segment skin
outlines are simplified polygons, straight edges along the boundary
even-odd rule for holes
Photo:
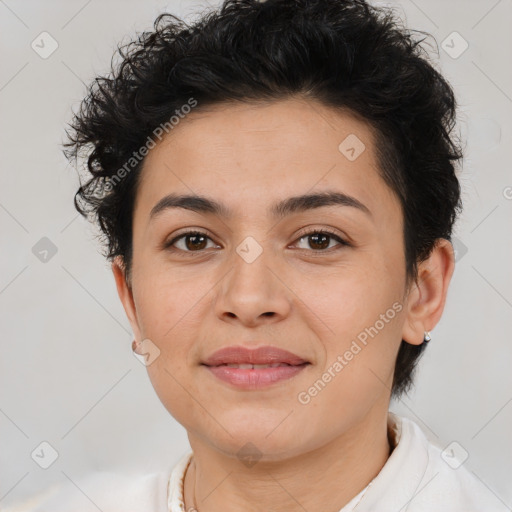
[[[455,262],[451,243],[441,239],[428,260],[420,264],[417,282],[406,281],[402,213],[397,197],[379,175],[371,127],[347,113],[338,112],[309,99],[296,98],[264,104],[224,104],[192,112],[146,156],[133,219],[133,262],[131,280],[127,281],[122,260],[116,257],[112,265],[118,291],[137,342],[150,338],[161,354],[147,369],[154,389],[171,415],[186,428],[194,457],[185,479],[185,509],[194,505],[200,512],[255,510],[326,512],[339,510],[377,475],[388,458],[387,417],[395,359],[402,339],[417,346],[440,319]],[[288,350],[311,362],[299,375],[260,390],[239,390],[215,377],[199,363],[220,348],[232,345],[255,346],[272,345]],[[354,196],[370,210],[371,216],[351,206],[326,206],[292,214],[278,221],[268,214],[271,204],[291,196],[331,190]],[[374,323],[396,302],[403,307],[308,404],[299,403],[297,394],[308,389],[351,345],[356,336]],[[183,209],[168,209],[151,220],[150,211],[162,197],[170,193],[200,194],[224,203],[235,214],[230,219]],[[175,242],[176,253],[161,246],[183,232],[185,228],[205,230],[210,238],[199,252],[191,239]],[[330,238],[322,250],[309,237],[301,238],[304,227],[313,232],[328,228],[353,245],[345,246]],[[337,148],[349,134],[355,134],[367,147],[355,161],[350,161]],[[235,250],[248,235],[255,239],[264,252],[249,264]],[[247,468],[235,454],[249,441],[263,454],[256,464]]]

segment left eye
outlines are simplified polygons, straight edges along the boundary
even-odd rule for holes
[[[304,234],[299,238],[299,242],[306,240],[306,243],[317,252],[324,251],[331,248],[330,242],[335,241],[340,245],[349,245],[342,238],[335,234],[327,231],[312,231]]]

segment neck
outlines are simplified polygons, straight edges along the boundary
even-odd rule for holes
[[[370,483],[384,466],[392,450],[388,437],[387,414],[377,422],[370,416],[346,432],[317,449],[290,458],[277,461],[260,461],[251,467],[246,467],[235,457],[222,453],[189,434],[190,441],[194,456],[185,477],[184,488],[185,511],[194,510],[198,512],[223,512],[271,510],[293,512],[319,512],[338,511]]]

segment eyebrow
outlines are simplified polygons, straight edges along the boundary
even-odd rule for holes
[[[345,206],[355,208],[370,216],[372,215],[368,207],[352,196],[339,192],[330,191],[328,192],[316,193],[290,197],[275,204],[270,209],[270,213],[273,218],[282,218],[288,215],[326,206]],[[211,214],[229,219],[233,217],[233,213],[226,205],[208,197],[197,195],[187,195],[169,194],[162,198],[158,202],[152,209],[150,213],[150,219],[152,219],[165,210],[176,208],[181,208],[200,213]]]

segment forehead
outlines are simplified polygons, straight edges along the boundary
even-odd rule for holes
[[[230,203],[235,211],[261,214],[262,203],[274,203],[280,198],[333,187],[367,205],[395,199],[380,176],[375,155],[374,136],[371,127],[348,112],[336,111],[313,101],[291,99],[269,103],[247,104],[221,104],[197,109],[184,118],[146,157],[139,184],[136,210],[148,218],[155,204],[167,194],[172,192],[219,197]]]

